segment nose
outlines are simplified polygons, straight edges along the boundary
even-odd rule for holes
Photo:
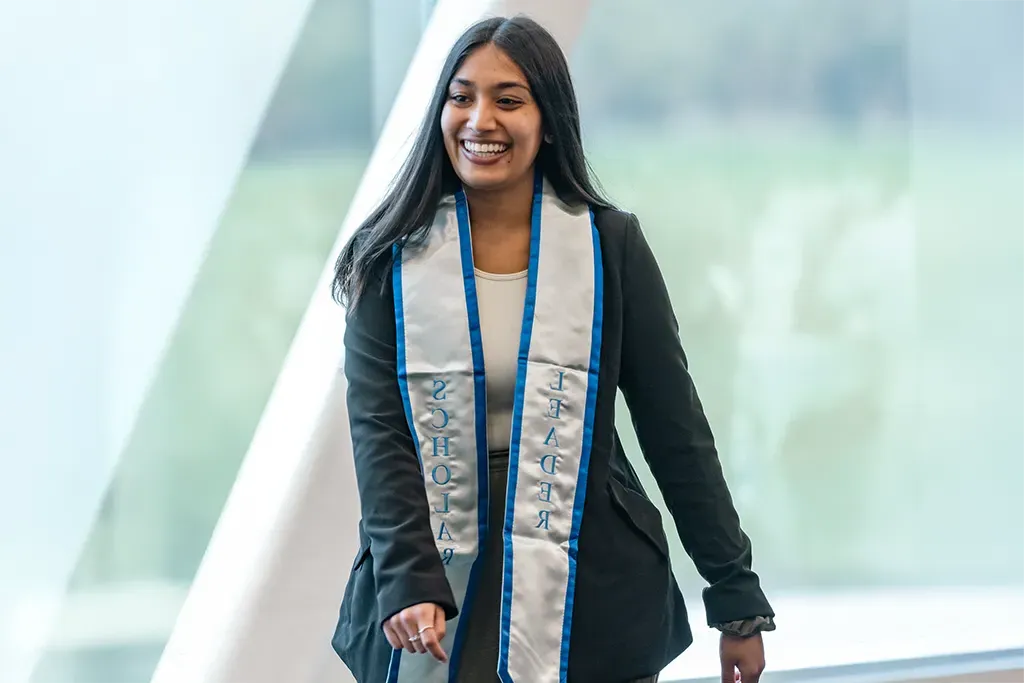
[[[481,97],[470,111],[469,126],[472,130],[479,132],[493,130],[496,125],[493,108],[491,104]]]

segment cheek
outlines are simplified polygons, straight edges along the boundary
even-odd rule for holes
[[[447,145],[454,139],[459,129],[459,123],[450,108],[446,106],[442,111],[440,119],[440,125],[441,131]]]
[[[542,134],[537,126],[532,125],[523,127],[517,137],[517,145],[520,149],[528,152],[527,156],[532,164],[539,150],[542,140]]]
[[[439,125],[442,135],[442,140],[445,151],[452,164],[456,164],[458,155],[457,142],[457,137],[458,127],[449,113],[443,110]]]
[[[541,122],[541,118],[536,110],[534,110],[516,120],[515,133],[517,143],[521,148],[529,151],[531,159],[536,156],[541,144],[543,136]]]

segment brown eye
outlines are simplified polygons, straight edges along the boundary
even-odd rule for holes
[[[464,104],[470,102],[469,97],[461,93],[456,93],[449,95],[449,100],[450,100],[458,104]]]

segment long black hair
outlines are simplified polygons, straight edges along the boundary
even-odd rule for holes
[[[470,27],[453,46],[444,64],[428,110],[407,158],[382,202],[360,226],[342,250],[336,263],[331,292],[338,303],[347,307],[359,299],[383,261],[390,264],[394,245],[424,236],[443,197],[458,190],[459,182],[445,149],[440,120],[451,80],[471,52],[486,44],[495,44],[523,71],[542,116],[542,129],[551,141],[542,144],[535,162],[561,199],[570,204],[588,204],[594,208],[611,208],[611,204],[597,188],[584,154],[578,106],[566,58],[552,35],[532,19],[517,15],[511,18],[500,17],[483,20]]]

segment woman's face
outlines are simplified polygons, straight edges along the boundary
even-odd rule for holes
[[[517,65],[493,44],[487,44],[472,52],[465,60],[449,84],[447,99],[441,114],[441,125],[446,150],[454,170],[465,186],[477,190],[502,190],[524,181],[532,183],[532,170],[543,136],[540,111],[532,96],[525,77]]]

